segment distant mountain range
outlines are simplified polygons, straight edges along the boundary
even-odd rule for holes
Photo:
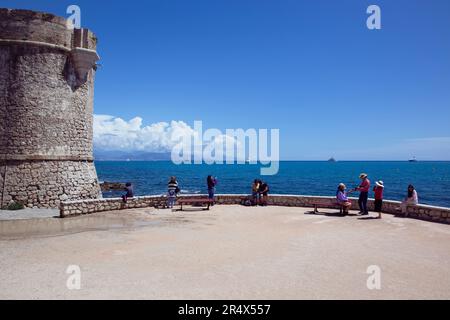
[[[98,150],[94,150],[94,156],[95,160],[100,161],[171,161],[171,153],[159,153],[155,152],[135,151],[130,152],[124,151],[114,151]]]

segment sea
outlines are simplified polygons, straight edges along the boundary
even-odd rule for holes
[[[252,181],[257,178],[269,183],[271,194],[288,194],[334,196],[339,183],[345,183],[348,189],[356,187],[359,183],[359,173],[367,173],[373,185],[376,180],[383,180],[385,187],[384,198],[391,200],[401,200],[406,196],[408,184],[413,184],[417,191],[420,203],[438,206],[450,207],[450,161],[421,161],[417,162],[399,161],[281,161],[278,174],[271,176],[260,176],[261,164],[185,164],[177,165],[169,161],[96,161],[95,165],[100,182],[129,182],[133,184],[136,195],[157,195],[166,193],[168,180],[172,176],[176,176],[182,193],[189,194],[202,194],[207,192],[206,179],[208,175],[217,176],[218,183],[216,193],[231,194],[250,194]],[[112,191],[103,193],[104,197],[116,197],[123,193],[119,191]]]

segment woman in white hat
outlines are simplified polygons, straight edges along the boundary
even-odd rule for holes
[[[375,197],[374,206],[374,211],[378,213],[378,218],[381,219],[381,215],[383,198],[384,185],[383,181],[380,180],[375,182],[375,186],[373,189],[373,190],[375,194],[374,199]]]

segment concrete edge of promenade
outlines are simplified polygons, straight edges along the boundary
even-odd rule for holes
[[[69,201],[61,202],[59,210],[60,217],[62,218],[99,212],[148,207],[159,208],[164,207],[167,199],[165,195],[154,195],[150,196],[139,196],[128,199],[127,203],[124,203],[121,198],[109,198]],[[313,208],[315,204],[319,203],[318,208],[336,208],[336,202],[335,197],[327,196],[295,195],[286,195],[274,194],[269,196],[268,205],[273,206],[302,207]],[[417,205],[408,206],[408,217],[424,220],[443,223],[450,223],[450,208],[419,204]],[[216,194],[216,204],[223,205],[236,205],[241,204],[242,199],[249,196],[246,194]],[[383,200],[383,213],[394,214],[398,214],[399,201]],[[178,197],[178,199],[189,198],[206,198],[205,194],[186,194]],[[351,198],[352,202],[351,210],[358,210],[357,198]],[[368,204],[369,210],[373,211],[374,207],[374,199],[369,199]]]

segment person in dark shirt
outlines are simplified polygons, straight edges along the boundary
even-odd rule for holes
[[[263,181],[261,183],[259,187],[260,201],[260,205],[263,206],[267,206],[268,198],[269,187],[267,183]]]
[[[132,184],[128,182],[125,187],[126,195],[125,193],[122,197],[123,202],[126,203],[127,203],[128,198],[133,198],[134,196],[134,192]]]
[[[208,197],[208,198],[214,201],[215,189],[215,188],[217,184],[217,179],[210,175],[207,178]]]

